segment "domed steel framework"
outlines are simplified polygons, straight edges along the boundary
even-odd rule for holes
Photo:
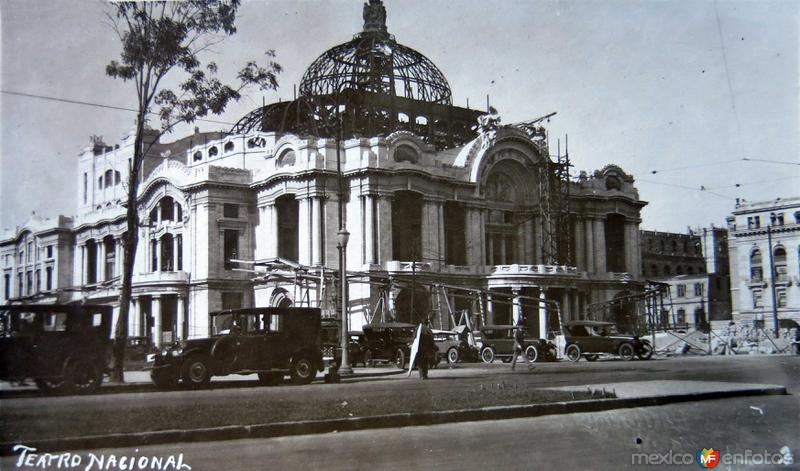
[[[286,132],[323,137],[344,137],[385,136],[395,131],[404,130],[412,131],[439,149],[462,144],[475,137],[474,127],[480,112],[453,106],[450,87],[442,72],[426,57],[413,49],[400,44],[387,32],[385,8],[380,0],[370,0],[364,7],[364,29],[350,41],[331,48],[316,59],[305,72],[299,86],[300,96],[292,102],[274,103],[255,110],[241,119],[232,129],[232,133],[245,133],[257,129],[264,131]]]
[[[392,36],[381,32],[363,32],[350,41],[328,50],[313,62],[304,74],[300,86],[300,94],[310,96],[336,94],[346,90],[384,94],[446,105],[452,104],[452,96],[450,88],[442,72],[427,58],[415,50],[397,43]]]

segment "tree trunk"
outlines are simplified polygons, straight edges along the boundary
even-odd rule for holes
[[[120,307],[115,330],[115,338],[113,351],[114,361],[111,377],[112,382],[124,383],[124,367],[125,353],[128,341],[129,308],[132,295],[132,282],[133,270],[138,240],[138,218],[137,197],[140,171],[143,159],[144,121],[144,113],[140,112],[137,117],[137,127],[134,148],[134,156],[129,171],[126,218],[127,230],[123,238],[123,269],[119,299]]]

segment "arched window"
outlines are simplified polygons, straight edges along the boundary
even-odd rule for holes
[[[196,161],[201,161],[203,157],[202,152],[198,150],[199,151],[194,152],[193,157],[193,161],[198,162]]]
[[[287,166],[291,166],[295,165],[296,159],[295,155],[295,151],[291,149],[288,149],[281,153],[281,154],[278,158],[276,164],[276,168],[282,168]]]
[[[417,163],[419,159],[418,152],[414,148],[409,145],[404,144],[399,146],[395,149],[394,156],[394,160],[397,162],[404,162]]]
[[[786,249],[782,246],[776,246],[773,252],[773,261],[775,272],[775,280],[778,282],[784,282],[788,280]]]
[[[609,214],[606,219],[605,223],[606,245],[606,271],[611,272],[627,272],[625,255],[626,249],[625,224],[626,218],[620,214]]]
[[[105,172],[104,178],[105,180],[105,188],[111,187],[113,185],[114,179],[114,175],[113,170],[110,169]]]
[[[757,249],[752,251],[750,258],[750,264],[751,282],[760,282],[763,280],[763,276],[762,257],[761,252]]]
[[[234,150],[234,142],[230,141],[224,145],[224,150],[226,153],[231,152]]]
[[[208,149],[208,154],[209,158],[214,157],[216,157],[218,154],[218,148],[215,146],[213,146]]]
[[[160,271],[174,271],[174,246],[173,235],[169,233],[165,233],[159,240],[160,250]]]

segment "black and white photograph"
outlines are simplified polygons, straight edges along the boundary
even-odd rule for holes
[[[800,467],[800,26],[800,2],[793,0],[136,0],[0,0],[0,470],[106,470],[647,469],[795,469]]]

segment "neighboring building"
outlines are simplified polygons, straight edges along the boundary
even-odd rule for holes
[[[553,311],[540,310],[538,300],[556,300],[567,318],[579,318],[588,304],[643,290],[638,229],[642,202],[631,177],[614,164],[570,182],[567,159],[551,160],[546,133],[537,120],[516,125],[500,125],[499,115],[453,106],[449,85],[441,72],[423,55],[396,42],[387,32],[382,2],[372,0],[364,6],[364,32],[321,55],[305,72],[296,101],[269,104],[248,114],[227,134],[196,133],[172,143],[154,143],[143,165],[139,194],[140,227],[129,328],[132,336],[144,337],[157,346],[169,340],[208,334],[209,311],[244,306],[307,304],[322,306],[331,316],[337,291],[327,280],[339,265],[337,242],[340,197],[337,160],[343,169],[343,219],[350,236],[347,250],[350,325],[355,330],[381,312],[383,320],[416,321],[431,316],[436,327],[450,328],[455,320],[443,314],[444,305],[455,311],[469,310],[487,323],[510,323],[522,317],[542,336],[555,320]],[[78,165],[78,216],[63,222],[63,253],[57,286],[66,300],[117,304],[122,255],[120,242],[125,226],[124,189],[134,138],[130,135],[112,148],[98,139],[80,155]],[[14,279],[3,300],[26,300],[38,291],[25,282],[26,243],[34,236],[34,246],[62,233],[56,224],[44,231],[25,224],[0,242],[0,249],[11,256],[2,267]],[[20,291],[14,284],[21,273]]]
[[[711,322],[729,320],[731,315],[730,278],[727,264],[728,260],[727,229],[713,227],[696,230],[691,230],[686,234],[646,231],[641,231],[642,247],[642,270],[647,279],[665,283],[669,286],[669,297],[670,309],[662,315],[661,323],[681,327],[693,327],[705,329]]]
[[[738,200],[734,212],[727,219],[730,237],[730,267],[732,283],[733,320],[748,325],[755,321],[762,321],[767,329],[773,329],[773,307],[778,319],[790,319],[800,321],[800,212],[800,197],[792,197],[752,203]]]

